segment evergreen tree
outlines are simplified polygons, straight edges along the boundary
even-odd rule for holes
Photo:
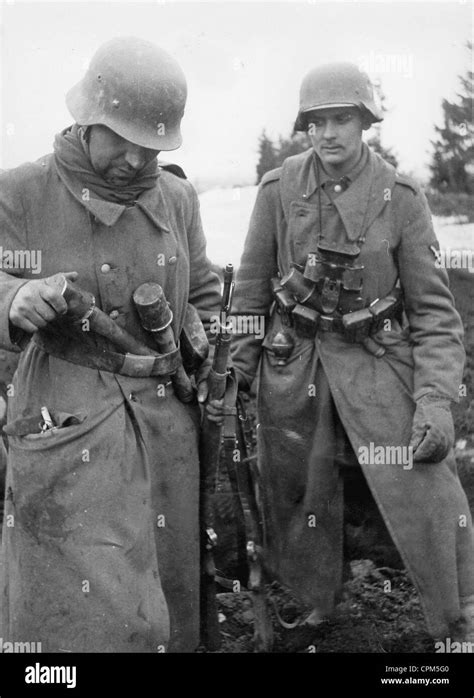
[[[305,151],[312,146],[309,138],[305,132],[294,132],[292,136],[286,139],[280,136],[277,151],[277,156],[278,166],[281,166],[286,158],[300,153]]]
[[[264,129],[259,139],[258,151],[259,153],[259,159],[257,165],[257,179],[256,184],[259,184],[264,174],[269,171],[277,167],[278,167],[275,148],[271,139],[266,134]]]
[[[443,118],[443,125],[434,127],[438,138],[431,142],[434,148],[434,152],[431,165],[431,186],[441,191],[473,194],[474,190],[474,131],[473,108],[474,74],[472,70],[468,70],[466,77],[460,76],[461,92],[457,94],[457,102],[451,102],[443,98],[442,102]],[[471,66],[473,46],[472,42],[468,42],[467,47],[471,55]]]

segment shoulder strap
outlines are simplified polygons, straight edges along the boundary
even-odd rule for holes
[[[179,165],[171,163],[160,163],[159,165],[160,169],[164,170],[173,174],[183,179],[187,179],[186,175],[183,169]]]

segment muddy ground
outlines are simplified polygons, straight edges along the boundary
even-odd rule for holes
[[[305,621],[310,609],[304,607],[287,591],[275,583],[266,586],[269,612],[274,633],[273,651],[283,653],[311,652],[332,653],[348,652],[357,653],[425,653],[434,651],[434,644],[427,632],[417,594],[381,521],[372,507],[360,506],[354,500],[346,509],[345,534],[346,538],[345,577],[341,599],[333,618],[314,629],[301,624],[291,629],[283,628],[277,620],[275,606],[282,619],[289,624]],[[463,381],[466,393],[453,408],[457,442],[456,455],[460,477],[474,514],[474,276],[465,271],[451,271],[450,276],[451,288],[464,323],[467,358]],[[254,623],[251,596],[248,592],[235,593],[221,587],[218,599],[223,653],[249,653],[254,651],[253,633]],[[221,473],[217,506],[219,544],[216,559],[221,574],[246,584],[247,570],[236,554],[237,544],[234,502],[226,476]],[[250,414],[255,418],[255,399],[246,403]]]

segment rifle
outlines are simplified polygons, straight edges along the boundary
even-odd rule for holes
[[[221,642],[218,618],[216,592],[216,570],[212,551],[218,541],[214,528],[214,497],[222,439],[222,427],[209,420],[204,409],[201,433],[200,450],[201,471],[200,486],[201,552],[201,641],[208,650],[215,651],[220,648]],[[212,367],[208,377],[208,401],[224,398],[229,374],[228,365],[231,337],[231,332],[227,321],[231,306],[234,285],[233,278],[233,265],[229,264],[225,267],[223,293]],[[235,443],[235,433],[232,441]]]
[[[258,484],[258,472],[254,463],[256,457],[249,457],[247,444],[250,430],[245,428],[248,421],[240,394],[237,400],[237,434],[238,448],[242,456],[239,462],[235,462],[232,458],[226,460],[230,480],[236,484],[245,527],[247,560],[249,572],[247,587],[251,595],[254,614],[254,652],[271,652],[273,645],[273,629],[271,619],[268,610],[264,584],[265,580],[265,574],[263,562],[263,524],[260,514],[257,500]]]

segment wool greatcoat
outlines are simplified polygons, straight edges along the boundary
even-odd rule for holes
[[[21,355],[8,407],[9,453],[3,543],[2,620],[1,635],[4,641],[42,641],[42,652],[133,652],[194,651],[199,639],[198,433],[200,412],[196,404],[181,404],[169,383],[163,394],[157,396],[158,377],[133,377],[85,367],[45,353],[32,339]],[[205,326],[219,309],[220,286],[207,258],[196,193],[188,181],[162,168],[155,187],[141,194],[133,207],[79,195],[65,186],[58,174],[53,154],[0,174],[0,238],[4,261],[10,259],[6,251],[41,251],[41,274],[33,274],[31,269],[9,269],[4,263],[0,278],[0,347],[18,352],[17,335],[9,321],[9,310],[15,294],[26,281],[66,271],[78,271],[78,284],[94,294],[97,305],[137,338],[153,347],[153,340],[141,328],[131,295],[142,282],[155,281],[161,285],[172,309],[175,338],[181,332],[187,301],[196,307]],[[38,415],[44,405],[56,416],[57,429],[42,436],[37,428],[24,434],[22,417]],[[87,352],[88,342],[117,352],[117,348],[84,331],[76,338],[78,353]]]
[[[415,401],[428,395],[458,400],[464,357],[461,322],[449,290],[446,272],[436,262],[437,243],[425,197],[415,182],[396,173],[394,168],[364,146],[366,164],[344,192],[333,199],[321,191],[321,212],[313,150],[288,158],[281,167],[263,177],[254,209],[238,275],[234,312],[267,317],[266,335],[263,341],[254,335],[236,335],[232,353],[235,370],[249,386],[258,374],[258,448],[266,533],[265,561],[273,574],[324,615],[332,610],[340,581],[342,527],[342,488],[335,464],[334,425],[339,419],[356,456],[366,455],[359,459],[371,492],[419,593],[431,634],[444,634],[460,618],[460,599],[474,594],[474,549],[471,517],[466,497],[458,479],[453,451],[440,463],[388,462],[374,456],[376,447],[409,447]],[[270,278],[288,273],[291,261],[304,265],[308,254],[316,252],[320,212],[324,240],[345,243],[365,236],[359,259],[364,266],[363,296],[367,304],[388,294],[399,279],[403,293],[406,322],[404,328],[394,322],[390,331],[380,331],[375,338],[387,351],[380,359],[336,332],[318,331],[314,340],[294,335],[295,344],[287,364],[281,366],[270,348],[282,321],[273,304]]]

